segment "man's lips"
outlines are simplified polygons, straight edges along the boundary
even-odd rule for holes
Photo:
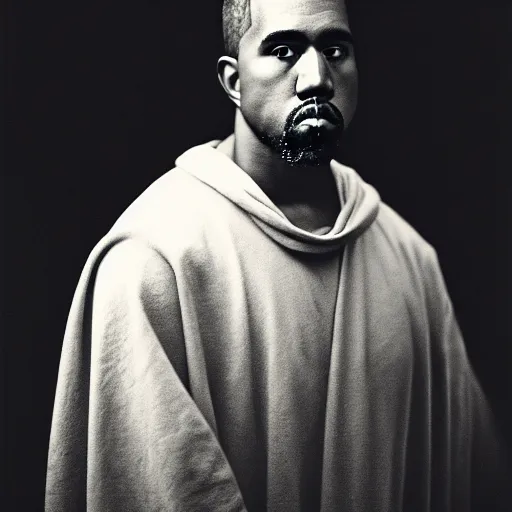
[[[297,128],[300,129],[307,127],[321,128],[322,127],[327,128],[336,126],[335,124],[321,117],[319,118],[312,118],[310,117],[305,119],[298,124]]]
[[[294,118],[293,123],[295,126],[299,125],[302,121],[307,120],[315,119],[319,120],[323,119],[336,126],[341,125],[342,119],[333,107],[328,103],[324,103],[322,104],[310,104],[300,109]]]

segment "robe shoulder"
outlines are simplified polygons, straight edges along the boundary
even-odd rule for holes
[[[134,238],[128,238],[118,242],[109,249],[101,259],[98,265],[95,288],[94,292],[96,300],[104,300],[107,295],[109,300],[115,299],[117,294],[136,293],[138,298],[149,305],[153,302],[153,295],[166,295],[169,299],[177,297],[176,281],[173,269],[165,259],[157,250]]]
[[[433,245],[426,240],[418,231],[399,214],[395,210],[385,203],[381,202],[379,208],[379,213],[372,227],[386,240],[386,244],[403,253],[407,253],[426,262],[437,263],[437,253]]]
[[[447,314],[447,310],[451,310],[452,306],[442,271],[437,252],[433,245],[429,242],[399,214],[386,203],[381,202],[379,206],[379,213],[373,224],[362,236],[368,238],[373,246],[376,257],[383,261],[389,271],[396,273],[397,277],[404,280],[404,289],[411,290],[416,297],[423,296],[427,303],[427,307],[431,313],[439,312],[443,315]]]
[[[232,203],[213,189],[185,171],[179,168],[173,168],[150,185],[120,216],[110,231],[110,235],[116,235],[122,233],[132,237],[145,240],[150,244],[160,245],[169,240],[174,244],[185,246],[195,243],[203,237],[207,230],[216,224],[238,212],[238,208]]]
[[[126,329],[127,333],[134,327],[129,320],[137,321],[142,315],[146,318],[183,383],[187,385],[188,381],[183,339],[183,325],[177,284],[175,274],[171,266],[159,252],[142,241],[135,239],[124,239],[111,247],[105,254],[99,263],[94,283],[93,299],[94,309],[94,322],[105,325],[115,325],[116,329]]]

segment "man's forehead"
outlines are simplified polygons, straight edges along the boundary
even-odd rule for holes
[[[335,23],[348,29],[348,20],[344,0],[250,0],[252,25],[258,31],[263,30],[268,31],[294,29],[301,30],[306,30],[313,25],[319,25]]]

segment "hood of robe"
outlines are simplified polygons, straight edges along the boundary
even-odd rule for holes
[[[292,224],[249,175],[224,153],[216,148],[222,141],[216,140],[189,149],[176,160],[176,166],[187,172],[231,201],[247,213],[262,230],[277,243],[292,250],[313,253],[324,253],[338,250],[349,240],[356,238],[370,226],[378,215],[380,197],[377,191],[363,180],[354,170],[334,160],[330,164],[337,188],[342,208],[333,227],[313,232],[306,231]]]

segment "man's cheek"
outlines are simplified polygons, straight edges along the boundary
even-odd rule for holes
[[[339,109],[343,116],[346,128],[354,116],[357,107],[358,99],[357,88],[346,88],[339,96],[334,103],[338,109]]]

